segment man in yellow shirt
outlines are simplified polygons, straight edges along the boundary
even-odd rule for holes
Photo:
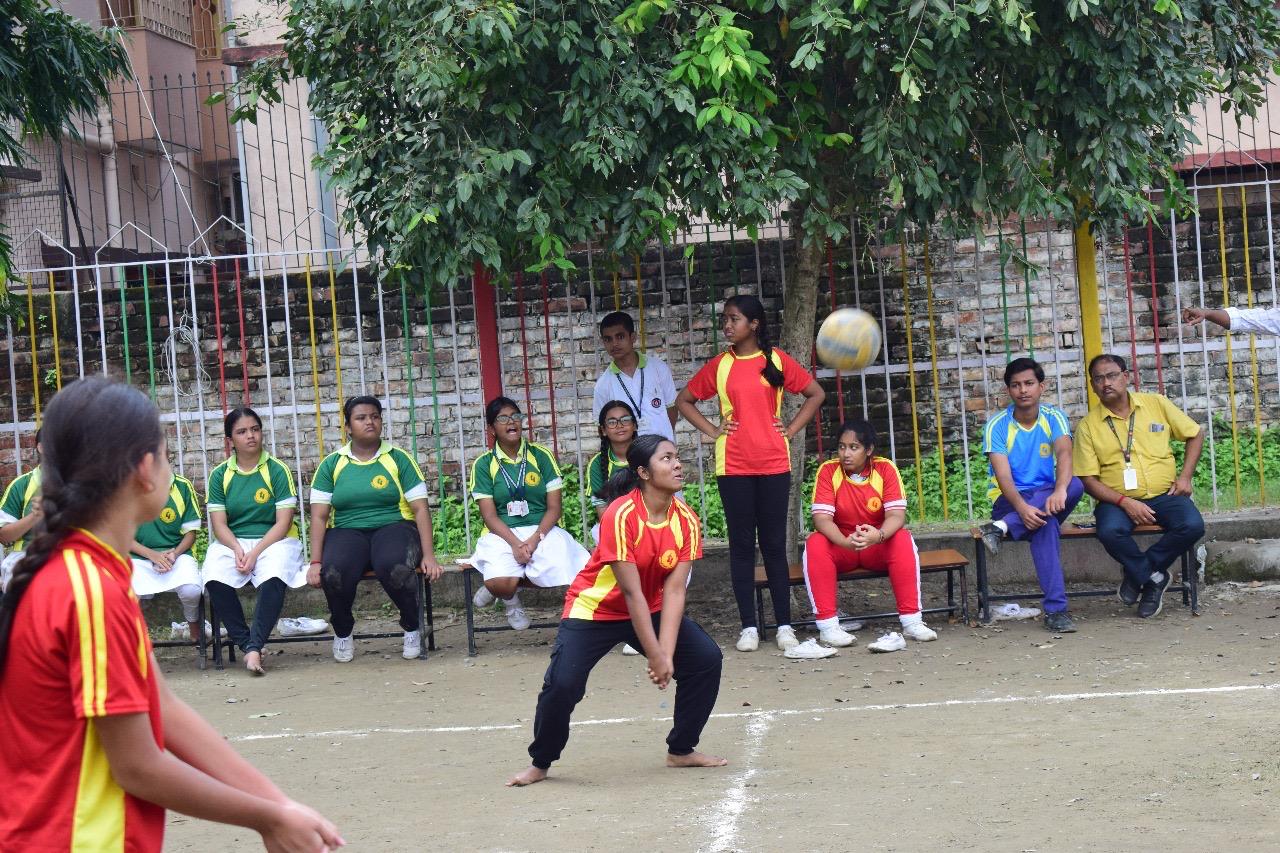
[[[1192,476],[1203,447],[1204,435],[1201,427],[1161,394],[1129,392],[1130,377],[1123,357],[1104,353],[1091,360],[1088,370],[1091,384],[1100,402],[1077,425],[1072,464],[1087,493],[1096,500],[1097,536],[1110,555],[1122,564],[1124,575],[1117,594],[1124,605],[1138,604],[1138,617],[1149,618],[1159,614],[1173,562],[1204,535],[1203,518],[1191,499]],[[1132,536],[1133,527],[1142,524],[1159,524],[1166,533],[1144,553]],[[1169,440],[1185,441],[1185,456],[1181,472],[1177,471]]]

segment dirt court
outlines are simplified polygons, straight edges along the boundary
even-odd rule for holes
[[[1113,600],[1089,599],[1072,603],[1080,633],[1054,638],[1033,621],[974,628],[935,622],[940,640],[884,656],[865,651],[881,624],[859,631],[859,645],[823,662],[787,661],[772,647],[750,656],[732,651],[733,626],[702,619],[727,651],[720,696],[701,747],[731,760],[728,768],[672,771],[662,767],[672,696],[649,685],[642,659],[611,654],[595,671],[564,757],[548,781],[525,789],[505,789],[506,775],[525,766],[536,694],[554,632],[481,635],[479,657],[467,659],[462,625],[444,628],[440,648],[426,663],[400,660],[396,640],[362,642],[352,665],[333,664],[327,643],[276,646],[266,661],[271,674],[256,680],[236,669],[201,672],[170,650],[162,658],[169,681],[245,754],[291,793],[337,821],[353,851],[799,850],[988,851],[1278,849],[1280,830],[1274,804],[1280,787],[1280,585],[1245,587],[1225,583],[1206,592],[1196,619],[1171,594],[1160,618],[1140,622]],[[168,827],[167,851],[261,850],[253,833],[173,816]]]

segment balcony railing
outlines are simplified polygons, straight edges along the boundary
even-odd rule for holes
[[[104,25],[115,25],[127,28],[143,28],[187,45],[193,45],[192,0],[124,0],[101,0],[102,18]]]

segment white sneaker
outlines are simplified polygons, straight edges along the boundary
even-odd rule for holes
[[[518,631],[527,630],[530,626],[532,622],[521,605],[517,603],[513,605],[509,604],[506,607],[506,618],[511,628]]]
[[[492,592],[482,584],[474,595],[472,600],[474,605],[481,608],[486,607],[494,603],[496,598]]]
[[[621,652],[623,655],[632,656],[637,656],[641,654],[641,652],[629,644],[624,643]]]
[[[404,632],[402,657],[408,660],[416,659],[420,657],[422,650],[421,630]]]
[[[802,643],[798,643],[784,651],[784,657],[791,659],[822,659],[837,655],[836,649],[822,646],[815,640],[811,638]]]
[[[778,648],[785,652],[801,644],[796,636],[793,628],[788,625],[778,627],[776,635],[776,643]]]
[[[908,625],[902,627],[902,633],[907,637],[914,641],[923,642],[930,642],[937,639],[937,633],[922,622],[919,622]]]
[[[742,629],[738,640],[736,644],[736,649],[741,652],[753,652],[757,650],[759,646],[759,638],[758,629],[754,627]]]
[[[346,637],[335,637],[333,641],[333,657],[336,662],[349,662],[353,660],[354,654],[354,640],[352,636]]]
[[[325,620],[306,617],[299,617],[295,618],[282,618],[277,621],[276,632],[282,637],[303,636],[322,633],[328,630],[329,626]]]
[[[837,610],[837,617],[840,621],[840,627],[849,632],[855,632],[862,629],[865,625],[862,621],[852,617],[842,610]]]
[[[876,641],[866,647],[873,652],[886,653],[898,651],[902,650],[906,648],[906,642],[901,633],[895,632],[889,632],[882,636]]]
[[[841,627],[837,626],[832,628],[828,628],[820,630],[819,641],[823,644],[830,647],[846,647],[852,645],[856,640],[856,636],[848,632]]]

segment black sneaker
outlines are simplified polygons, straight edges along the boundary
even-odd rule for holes
[[[1136,614],[1141,618],[1151,618],[1161,613],[1163,595],[1172,580],[1169,571],[1161,572],[1162,578],[1161,582],[1150,580],[1142,587],[1141,598]]]
[[[980,529],[982,543],[991,555],[996,555],[999,549],[1005,534],[1003,530],[993,523],[988,523],[983,525]]]
[[[1122,580],[1118,589],[1117,594],[1120,601],[1127,606],[1132,606],[1137,602],[1142,591],[1142,589],[1131,581],[1126,574]]]
[[[1072,619],[1067,611],[1052,613],[1046,613],[1044,620],[1044,625],[1047,631],[1054,633],[1073,633],[1077,630]]]

